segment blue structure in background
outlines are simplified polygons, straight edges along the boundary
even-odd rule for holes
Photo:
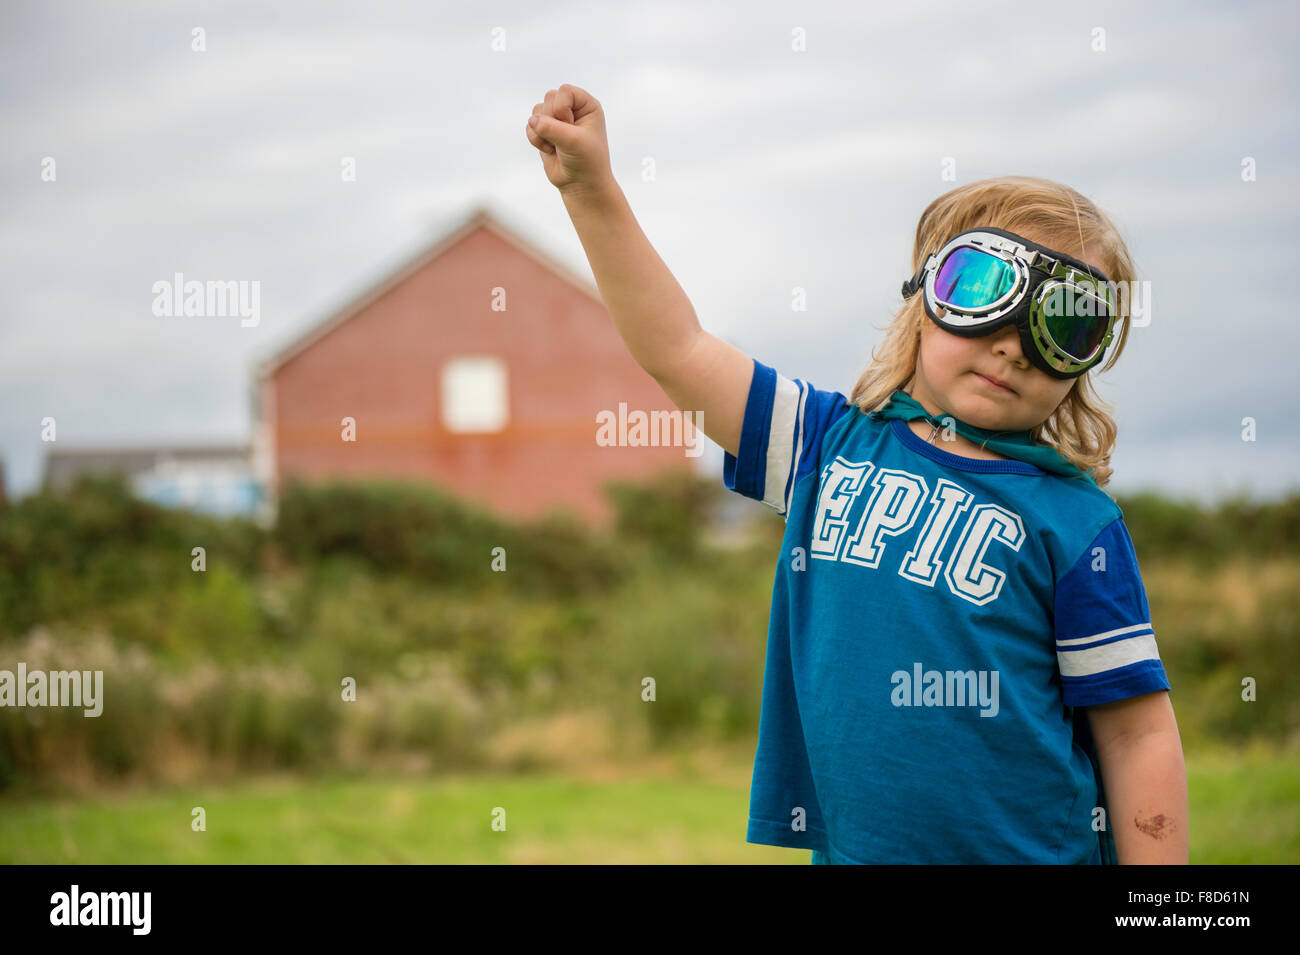
[[[47,454],[45,465],[45,484],[58,489],[65,488],[83,473],[117,473],[124,477],[136,496],[162,506],[187,509],[217,517],[241,517],[258,520],[268,515],[267,482],[259,477],[252,448],[248,445],[212,445],[208,446],[76,449],[54,448]]]
[[[142,498],[166,507],[184,508],[219,517],[241,516],[251,518],[255,516],[264,499],[264,488],[250,475],[203,474],[194,472],[170,474],[153,472],[134,476],[132,483],[135,493]]]

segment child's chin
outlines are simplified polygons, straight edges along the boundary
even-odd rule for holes
[[[1007,413],[1013,406],[1012,402],[1016,401],[1016,395],[1000,397],[981,394],[965,402],[966,413],[959,412],[958,416],[968,424],[987,430],[1009,430]]]

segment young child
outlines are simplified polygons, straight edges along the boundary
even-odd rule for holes
[[[1187,863],[1189,850],[1185,764],[1136,556],[1120,510],[1104,491],[1116,429],[1091,388],[1089,371],[1118,358],[1127,336],[1127,296],[1116,291],[1135,278],[1131,259],[1110,220],[1075,190],[1044,180],[1007,176],[954,189],[932,202],[919,221],[903,305],[849,398],[783,375],[703,330],[689,301],[643,234],[611,172],[603,111],[591,94],[566,83],[535,106],[526,131],[575,225],[610,315],[635,358],[681,409],[700,412],[703,430],[724,448],[724,484],[783,513],[787,524],[774,586],[747,841],[811,850],[814,863]]]

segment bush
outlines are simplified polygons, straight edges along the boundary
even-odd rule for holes
[[[341,554],[358,558],[376,570],[410,575],[430,583],[475,588],[509,585],[510,589],[566,595],[607,588],[621,577],[627,566],[610,542],[598,538],[570,516],[555,512],[533,522],[508,523],[429,484],[371,480],[359,482],[291,482],[281,496],[275,538],[289,557],[306,564]],[[505,574],[492,570],[497,547],[504,548]]]
[[[1229,553],[1247,553],[1257,555],[1274,555],[1300,552],[1300,493],[1292,493],[1276,501],[1254,501],[1241,495],[1223,500],[1211,511],[1192,501],[1181,500],[1150,492],[1116,497],[1140,556],[1184,556],[1205,565],[1213,564]]]
[[[248,524],[165,510],[134,499],[119,481],[83,480],[66,495],[41,494],[15,503],[0,517],[0,550],[1,668],[103,668],[105,712],[93,720],[65,708],[6,710],[0,719],[0,785],[114,777],[194,778],[251,768],[376,768],[389,759],[437,768],[579,760],[601,746],[626,759],[643,743],[668,746],[706,738],[752,740],[759,720],[769,602],[783,521],[770,515],[754,547],[712,552],[701,533],[718,489],[678,473],[647,485],[615,484],[613,529],[599,534],[562,512],[528,523],[508,523],[424,485],[391,483],[290,485],[281,501],[281,523],[269,536]],[[1300,555],[1296,555],[1300,496],[1270,503],[1231,500],[1214,510],[1150,494],[1120,501],[1139,550],[1161,654],[1169,672],[1184,741],[1295,740],[1300,726],[1300,648],[1293,623],[1300,613]],[[207,573],[190,571],[190,548],[207,547]],[[1258,701],[1240,699],[1246,676],[1258,681]],[[339,699],[344,677],[356,679],[356,702]],[[492,572],[494,547],[505,548],[507,572]],[[641,699],[646,676],[656,680],[656,701]]]
[[[265,534],[250,521],[215,518],[189,511],[169,509],[136,498],[122,476],[83,476],[63,493],[47,489],[11,504],[0,521],[0,638],[21,634],[38,624],[71,619],[138,594],[154,595],[193,578],[191,549],[204,546],[210,567],[218,563],[245,577],[254,570]]]
[[[712,520],[721,490],[715,481],[706,481],[688,472],[669,471],[645,483],[609,482],[604,490],[614,508],[616,534],[624,544],[642,545],[657,556],[666,556],[682,560],[692,560],[699,555],[703,530]]]

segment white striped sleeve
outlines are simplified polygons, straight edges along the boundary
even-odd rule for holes
[[[770,506],[787,518],[796,484],[816,469],[823,438],[831,427],[853,407],[841,392],[820,390],[799,379],[790,379],[754,359],[754,369],[745,409],[738,455],[724,455],[724,483],[726,487]]]
[[[1064,701],[1069,706],[1098,705],[1171,687],[1159,655],[1148,602],[1131,539],[1121,516],[1105,527],[1057,584],[1054,609],[1055,643]]]

